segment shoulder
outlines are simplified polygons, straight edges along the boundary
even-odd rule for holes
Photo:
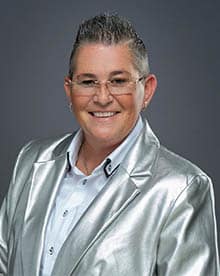
[[[201,188],[205,190],[210,189],[211,181],[208,175],[196,165],[190,161],[173,152],[161,145],[158,151],[158,156],[153,177],[156,182],[163,183],[163,188],[170,190],[172,194],[177,196],[185,190],[196,190],[196,189],[200,190]]]
[[[58,155],[64,153],[72,139],[75,133],[73,134],[66,134],[55,137],[45,139],[41,139],[33,140],[24,145],[20,151],[17,158],[15,166],[15,171],[16,171],[21,167],[26,167],[31,166],[35,162],[42,162],[55,158],[55,155]]]
[[[159,150],[158,159],[158,165],[171,170],[174,173],[180,174],[187,175],[190,177],[190,175],[201,174],[205,174],[199,167],[190,161],[179,155],[171,151],[165,147],[164,146],[160,146]]]
[[[37,153],[39,154],[47,150],[52,152],[54,150],[58,147],[65,147],[66,144],[67,146],[69,141],[70,142],[74,135],[74,134],[67,133],[67,134],[60,135],[55,137],[52,137],[44,139],[39,139],[33,140],[24,145],[21,150],[22,153]]]

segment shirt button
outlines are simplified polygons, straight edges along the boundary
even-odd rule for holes
[[[84,179],[82,183],[82,185],[85,185],[87,183],[87,179]]]
[[[63,217],[67,216],[68,212],[68,210],[65,210],[63,213]]]
[[[54,251],[54,247],[52,245],[49,250],[49,254],[52,255],[53,255]]]

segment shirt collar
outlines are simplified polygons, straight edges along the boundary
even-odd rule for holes
[[[143,127],[143,122],[141,117],[140,115],[133,129],[132,130],[122,143],[111,153],[106,157],[100,165],[96,167],[92,173],[97,173],[104,170],[106,177],[108,177],[114,173],[117,169],[127,153],[133,145],[135,143],[136,139],[139,135]],[[68,161],[70,168],[74,168],[82,141],[83,135],[82,129],[79,129],[73,139],[67,151]]]

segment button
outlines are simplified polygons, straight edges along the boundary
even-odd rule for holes
[[[69,211],[67,210],[66,209],[63,213],[63,217],[67,216],[67,215]]]
[[[87,179],[84,179],[82,183],[82,185],[85,185],[87,183]]]
[[[54,251],[54,247],[52,245],[49,250],[49,254],[52,255],[53,255]]]

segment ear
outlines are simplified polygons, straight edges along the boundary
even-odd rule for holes
[[[157,85],[157,80],[155,75],[151,74],[149,74],[145,80],[145,84],[144,88],[145,94],[144,93],[143,107],[142,107],[143,109],[147,107],[147,106],[150,102],[155,92]]]
[[[64,80],[64,90],[65,88],[66,95],[70,102],[71,100],[71,81],[69,77],[65,77]]]

